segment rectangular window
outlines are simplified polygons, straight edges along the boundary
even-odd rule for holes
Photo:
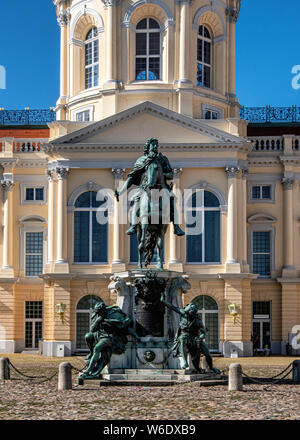
[[[262,319],[269,319],[270,317],[270,301],[254,301],[253,304],[253,318],[256,319],[254,318],[258,319],[258,317],[265,317]]]
[[[87,110],[85,111],[84,111],[76,113],[76,121],[79,122],[89,122],[90,120],[90,112],[91,111]]]
[[[38,318],[42,319],[43,305],[42,301],[26,301],[25,306],[25,318],[28,319],[32,318],[33,319],[38,319]]]
[[[97,220],[97,211],[79,211],[74,213],[74,263],[107,263],[108,258],[107,224],[101,225]]]
[[[25,201],[44,201],[44,187],[40,187],[42,188],[26,188],[25,193]]]
[[[252,200],[271,200],[272,198],[272,196],[271,185],[253,185],[251,194],[252,196]]]
[[[25,270],[26,276],[37,276],[43,273],[43,232],[26,232],[25,237]]]
[[[253,262],[253,273],[258,274],[263,277],[269,277],[271,273],[271,231],[254,231],[253,234],[252,244]]]

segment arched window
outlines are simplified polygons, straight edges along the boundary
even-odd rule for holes
[[[136,74],[135,76],[136,80],[159,80],[161,76],[161,34],[159,22],[151,18],[144,18],[136,25]]]
[[[205,26],[201,25],[199,27],[197,42],[197,85],[203,87],[211,88],[212,80],[212,40],[210,32]]]
[[[93,27],[88,33],[85,40],[85,88],[88,89],[92,87],[98,86],[99,64],[99,50],[98,35],[98,31],[96,27]]]
[[[187,224],[186,251],[186,261],[189,263],[220,263],[221,258],[220,245],[220,203],[217,197],[212,192],[201,189],[195,189],[187,202],[186,211]]]
[[[218,305],[216,301],[212,297],[205,295],[201,295],[190,301],[198,307],[198,312],[201,316],[202,321],[204,325],[208,330],[206,336],[205,340],[208,346],[211,351],[219,351],[219,314]]]
[[[105,224],[100,224],[97,220],[97,211],[103,211],[103,215],[107,218],[108,214],[107,207],[102,207],[105,201],[100,202],[96,200],[97,192],[93,191],[87,191],[80,195],[75,202],[74,219],[74,263],[107,263],[108,255],[107,247],[108,245],[108,222]]]
[[[93,310],[95,306],[98,302],[103,302],[101,298],[97,296],[93,295],[87,295],[81,299],[78,303],[76,310],[76,348],[80,350],[85,350],[88,348],[86,344],[85,337],[85,333],[89,332],[91,321],[91,317]]]

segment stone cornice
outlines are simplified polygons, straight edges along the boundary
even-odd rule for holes
[[[74,153],[113,152],[141,152],[143,145],[142,143],[138,144],[97,144],[86,144],[82,143],[74,144],[54,144],[51,143],[42,145],[43,150],[50,156],[58,152],[66,151]],[[230,143],[214,143],[210,144],[206,143],[186,143],[174,144],[160,143],[160,151],[165,152],[171,151],[182,152],[204,151],[207,152],[247,152],[245,145],[243,144],[234,145]]]

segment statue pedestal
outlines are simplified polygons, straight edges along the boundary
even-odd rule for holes
[[[137,342],[130,337],[124,355],[112,355],[108,369],[109,373],[113,373],[117,370],[156,370],[180,369],[180,360],[173,357],[172,348],[175,335],[179,325],[179,315],[165,307],[160,300],[161,294],[165,293],[167,300],[177,307],[182,308],[182,294],[188,291],[191,287],[186,277],[181,272],[138,269],[130,271],[115,273],[108,288],[114,293],[117,293],[117,304],[123,312],[130,316],[137,333],[141,336],[141,341]]]

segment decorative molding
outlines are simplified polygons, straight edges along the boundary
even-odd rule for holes
[[[242,179],[245,180],[247,180],[249,173],[249,169],[247,168],[241,168],[242,175]]]
[[[83,47],[84,45],[83,41],[73,38],[71,39],[70,39],[68,43],[70,45],[68,46],[75,45],[79,47]]]
[[[111,6],[119,6],[120,4],[120,0],[101,0],[103,4],[105,9]]]
[[[179,179],[181,174],[182,174],[183,168],[173,168],[173,178],[175,179]]]
[[[116,181],[117,180],[122,180],[124,176],[126,170],[123,168],[113,168],[112,171],[113,175]]]
[[[14,186],[14,181],[12,179],[4,178],[5,179],[1,181],[1,186],[4,192],[8,192],[12,191],[12,190]]]
[[[189,189],[193,190],[198,189],[204,189],[211,192],[218,198],[220,205],[221,211],[223,208],[227,213],[227,203],[226,198],[222,191],[220,189],[213,185],[205,181],[200,181],[200,182],[188,188]]]
[[[99,33],[104,32],[104,24],[103,20],[101,16],[96,10],[88,8],[84,8],[86,9],[80,11],[74,18],[71,22],[70,37],[70,41],[74,40],[72,39],[79,40],[74,38],[75,30],[78,23],[81,18],[86,15],[89,15],[93,17],[97,23],[97,28]]]
[[[230,23],[236,23],[239,17],[240,10],[241,6],[241,0],[236,0],[236,4],[235,6],[227,7],[225,13],[226,11],[226,15]]]
[[[174,17],[170,9],[163,1],[159,0],[138,0],[137,2],[128,7],[124,15],[124,19],[123,20],[122,25],[125,26],[129,23],[130,23],[132,15],[136,9],[145,4],[153,4],[161,7],[164,11],[167,16],[169,25],[175,25],[175,22]]]
[[[282,186],[283,184],[283,189],[286,190],[291,190],[293,189],[293,185],[295,181],[295,179],[291,177],[283,177],[281,180]]]
[[[57,19],[58,25],[61,27],[65,27],[70,23],[71,15],[69,10],[67,9],[66,11],[62,11],[58,14]]]
[[[53,180],[54,175],[54,171],[49,169],[46,171],[46,175],[47,177],[49,182],[52,182]]]
[[[194,17],[192,25],[193,29],[198,29],[199,24],[199,20],[202,15],[207,12],[211,12],[217,15],[217,16],[220,21],[222,29],[222,34],[217,36],[217,38],[221,38],[224,39],[227,37],[226,32],[226,25],[223,17],[217,8],[211,4],[210,6],[203,6],[198,9],[195,14]]]
[[[57,167],[56,169],[56,173],[58,177],[59,180],[62,180],[67,179],[69,171],[69,168],[65,167]]]
[[[256,224],[265,224],[269,223],[273,224],[273,223],[277,222],[277,219],[273,216],[267,213],[258,213],[249,217],[247,221],[251,224],[255,223]]]
[[[232,166],[225,168],[225,172],[226,172],[229,179],[237,178],[238,175],[240,171],[240,167]]]
[[[103,187],[98,184],[94,182],[88,182],[82,185],[81,185],[74,190],[71,195],[68,201],[68,212],[72,212],[73,211],[75,207],[75,203],[78,197],[85,192],[90,191],[98,192],[99,190],[103,190]],[[112,192],[112,199],[107,193],[108,197],[108,201],[107,202],[108,208],[112,208],[113,204],[113,190]]]

